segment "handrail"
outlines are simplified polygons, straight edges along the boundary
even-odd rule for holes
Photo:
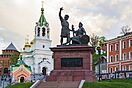
[[[40,82],[40,80],[38,80],[29,88],[33,88],[37,87]]]
[[[81,81],[78,88],[82,88],[85,81],[86,80],[81,80]]]

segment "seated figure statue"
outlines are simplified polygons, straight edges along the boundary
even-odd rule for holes
[[[86,32],[84,28],[83,29],[83,25],[80,21],[79,24],[79,29],[75,31],[74,28],[74,26],[72,24],[73,36],[71,39],[72,40],[72,44],[88,44],[89,40],[89,36],[85,34],[87,33]]]

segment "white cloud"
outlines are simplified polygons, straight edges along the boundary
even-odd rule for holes
[[[84,27],[89,35],[93,33],[97,34],[98,35],[103,35],[109,38],[115,37],[119,34],[121,30],[120,27],[127,24],[131,26],[132,22],[132,9],[131,11],[132,5],[131,6],[132,2],[131,0],[110,0],[112,1],[106,0],[44,0],[45,16],[50,25],[51,33],[52,45],[55,45],[59,44],[61,26],[60,23],[58,16],[59,8],[63,6],[64,10],[62,13],[63,17],[66,13],[67,14],[71,17],[69,19],[70,27],[73,23],[74,24],[76,29],[78,28],[78,23],[81,21],[84,25]],[[34,30],[35,22],[38,21],[38,20],[40,16],[41,0],[1,0],[0,3],[0,25],[4,28],[6,29],[1,36],[8,41],[12,41],[18,44],[15,44],[20,48],[24,46],[20,46],[24,44],[24,40],[27,34],[31,37],[30,41],[33,38],[34,34]],[[5,35],[6,31],[8,33],[8,37],[4,37],[7,35]],[[17,34],[18,38],[15,38]]]

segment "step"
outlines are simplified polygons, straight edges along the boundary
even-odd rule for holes
[[[41,81],[40,84],[35,88],[78,88],[80,82],[78,81],[71,82],[71,81],[57,82],[45,82]]]

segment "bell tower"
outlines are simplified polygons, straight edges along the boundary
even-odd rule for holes
[[[35,36],[33,41],[31,42],[33,43],[32,46],[32,52],[33,50],[32,56],[34,61],[32,62],[34,62],[32,68],[33,66],[33,73],[37,73],[38,74],[42,73],[43,67],[47,68],[46,70],[46,74],[49,74],[52,69],[53,71],[53,62],[52,55],[52,51],[49,49],[51,45],[50,34],[50,30],[48,22],[47,22],[45,17],[44,14],[44,9],[43,4],[44,4],[42,1],[41,14],[38,22],[36,22],[35,31]]]
[[[36,22],[35,31],[35,38],[41,39],[39,38],[45,39],[49,39],[49,35],[50,37],[49,32],[49,26],[48,22],[47,22],[45,17],[44,14],[43,1],[42,2],[41,15],[38,22]]]

